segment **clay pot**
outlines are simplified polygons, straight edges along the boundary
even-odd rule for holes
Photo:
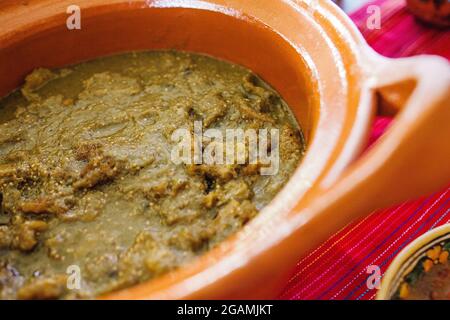
[[[154,280],[111,294],[105,298],[268,298],[276,296],[296,261],[346,224],[369,213],[373,210],[437,190],[450,182],[450,105],[450,68],[447,61],[437,57],[426,56],[395,60],[383,58],[370,49],[348,17],[329,1],[319,1],[311,7],[310,1],[264,0],[253,1],[231,0],[154,0],[140,1],[118,0],[77,0],[81,10],[81,30],[67,30],[67,8],[73,1],[34,0],[22,5],[15,1],[1,1],[0,9],[0,96],[21,85],[25,75],[37,67],[58,67],[105,55],[134,50],[176,49],[203,53],[240,64],[256,72],[276,89],[290,105],[306,135],[308,151],[305,158],[286,186],[270,204],[241,231],[192,263]],[[395,123],[378,143],[361,157],[376,112],[393,112],[401,109]]]

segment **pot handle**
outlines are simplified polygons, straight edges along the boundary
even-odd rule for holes
[[[388,59],[376,56],[375,62],[372,66],[374,88],[379,96],[381,113],[390,114],[400,111],[390,128],[374,145],[343,174],[339,180],[320,197],[310,205],[302,219],[311,220],[309,225],[310,231],[319,230],[324,239],[336,230],[336,220],[342,226],[377,209],[390,206],[443,188],[450,183],[450,64],[444,59],[432,56],[423,56],[399,59]]]
[[[450,183],[450,65],[446,59],[434,56],[419,56],[410,58],[394,59],[378,58],[374,76],[376,89],[378,97],[378,110],[380,114],[393,115],[398,113],[391,128],[387,132],[361,160],[354,169],[354,173],[348,173],[363,179],[369,193],[376,202],[375,208],[388,206],[432,192],[444,187]]]

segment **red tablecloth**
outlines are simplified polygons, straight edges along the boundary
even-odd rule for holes
[[[378,265],[384,273],[395,256],[407,245],[422,234],[443,224],[450,223],[450,187],[445,190],[395,207],[375,212],[363,220],[352,223],[331,237],[319,247],[297,263],[294,273],[280,296],[281,299],[374,299],[377,289],[369,289],[366,284],[368,275],[366,271],[369,265]],[[370,45],[381,54],[391,57],[409,56],[419,54],[438,54],[450,59],[450,32],[431,28],[420,23],[406,10],[403,0],[378,0],[370,4],[380,5],[382,15],[381,30],[368,30],[366,26],[367,6],[350,15],[360,29]],[[371,140],[372,144],[384,131],[392,119],[379,117],[374,124]]]

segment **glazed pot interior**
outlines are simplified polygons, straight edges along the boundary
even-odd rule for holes
[[[0,70],[5,71],[1,73],[0,92],[1,97],[15,88],[23,81],[25,75],[38,67],[55,68],[107,55],[136,50],[180,50],[206,54],[242,65],[257,73],[279,91],[290,106],[308,137],[312,128],[311,111],[317,108],[317,101],[309,94],[316,85],[310,68],[298,52],[273,31],[254,21],[249,23],[250,18],[244,16],[239,19],[221,12],[187,8],[130,8],[123,13],[118,9],[101,14],[97,13],[82,19],[82,30],[68,30],[64,22],[54,27],[33,35],[0,51]]]
[[[142,291],[142,287],[132,294],[151,296],[150,292],[166,288],[176,282],[206,269],[227,253],[238,250],[250,250],[241,244],[261,234],[258,228],[269,223],[274,216],[281,217],[293,214],[303,205],[301,199],[323,179],[338,175],[355,157],[362,145],[371,112],[370,99],[362,89],[361,76],[353,35],[345,34],[347,26],[333,28],[328,15],[334,15],[334,24],[344,23],[335,16],[335,9],[329,5],[320,8],[324,12],[310,12],[308,8],[289,1],[262,0],[258,1],[119,1],[83,1],[78,1],[81,8],[81,30],[68,30],[66,26],[68,0],[47,6],[38,6],[28,15],[24,15],[21,23],[16,23],[17,14],[4,14],[2,25],[8,26],[0,32],[0,97],[21,85],[27,73],[38,67],[56,68],[107,55],[136,50],[180,50],[206,54],[242,65],[252,70],[277,90],[290,106],[306,137],[308,152],[302,163],[288,184],[272,203],[250,224],[246,230],[203,257],[195,264],[167,277]],[[0,7],[5,12],[13,9]]]

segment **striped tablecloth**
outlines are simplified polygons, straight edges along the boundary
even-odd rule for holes
[[[376,265],[384,272],[397,254],[412,241],[424,233],[443,224],[450,223],[450,187],[442,191],[395,207],[377,211],[360,221],[355,221],[331,237],[324,243],[297,263],[294,272],[279,298],[284,299],[373,299],[377,293],[376,289],[369,289],[366,283],[368,275],[367,266]],[[438,54],[450,60],[450,32],[427,27],[416,21],[406,8],[403,0],[377,0],[368,5],[380,5],[382,17],[380,30],[368,30],[366,26],[367,6],[350,15],[372,47],[381,54],[391,57],[411,56],[418,54]],[[392,120],[388,118],[377,118],[372,131],[371,143],[375,142]]]

